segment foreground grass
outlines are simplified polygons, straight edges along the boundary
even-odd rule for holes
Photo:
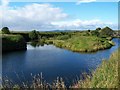
[[[101,38],[94,36],[77,36],[75,35],[70,38],[66,39],[56,39],[46,40],[47,43],[52,43],[56,46],[61,48],[65,48],[75,52],[92,52],[105,49],[112,47],[114,44],[112,41],[108,40],[105,38]]]
[[[119,50],[112,54],[109,60],[104,60],[101,65],[97,68],[95,72],[93,74],[91,79],[90,76],[89,77],[88,75],[84,81],[77,81],[79,82],[72,87],[74,88],[119,88],[119,82],[118,71],[120,68],[120,66],[118,69],[118,63],[120,60],[118,57],[119,55],[120,57],[120,53],[117,52],[120,51],[120,47]]]

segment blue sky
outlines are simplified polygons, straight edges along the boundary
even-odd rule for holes
[[[76,2],[36,2],[9,2],[11,3],[7,4],[7,9],[2,18],[3,18],[3,26],[9,26],[11,29],[16,30],[29,30],[33,29],[42,30],[53,30],[57,29],[62,30],[68,29],[66,30],[79,30],[94,29],[97,27],[102,27],[109,26],[114,29],[117,29],[118,17],[118,3],[116,2],[93,2],[76,4]],[[7,15],[9,15],[9,20],[12,20],[10,21],[6,20]],[[12,23],[7,23],[10,22]],[[29,28],[27,27],[30,26]],[[17,25],[16,23],[17,21]]]
[[[117,12],[118,7],[117,4],[119,3],[111,2],[103,2],[105,3],[101,2],[95,2],[93,3],[83,3],[79,5],[77,5],[74,3],[52,3],[53,5],[57,7],[57,6],[60,7],[67,13],[72,17],[70,18],[76,19],[74,18],[79,18],[83,20],[85,20],[98,19],[98,18],[104,21],[109,21],[116,22],[117,20],[118,10]]]
[[[79,5],[76,5],[75,2],[50,2],[52,3],[48,2],[44,2],[47,3],[49,3],[53,5],[55,7],[59,7],[66,13],[70,15],[70,18],[69,19],[81,18],[79,19],[84,20],[98,19],[98,18],[104,21],[110,21],[116,23],[118,19],[117,17],[118,15],[118,10],[117,12],[118,7],[118,3],[116,2],[99,2],[87,3],[83,3]],[[22,7],[26,5],[31,4],[30,2],[11,2],[9,5],[12,7],[17,6]],[[39,2],[37,3],[42,4],[44,3],[40,3]]]

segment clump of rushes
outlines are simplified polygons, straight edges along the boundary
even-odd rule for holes
[[[44,79],[42,73],[38,74],[39,75],[34,75],[31,73],[32,80],[32,84],[29,84],[29,86],[26,82],[22,82],[21,85],[16,84],[11,80],[7,77],[7,76],[2,79],[2,88],[8,90],[6,89],[12,88],[17,90],[18,88],[18,90],[21,89],[29,89],[27,88],[32,89],[38,89],[47,90],[45,89],[52,90],[58,90],[62,89],[65,90],[66,88],[65,84],[63,79],[58,77],[57,78],[52,84],[47,83]],[[18,74],[17,76],[19,77]]]

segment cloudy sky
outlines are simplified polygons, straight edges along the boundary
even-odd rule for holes
[[[32,1],[34,0],[21,0],[21,2],[18,2],[18,0],[12,0],[14,1],[7,0],[3,0],[2,3],[2,5],[0,5],[0,21],[2,21],[2,26],[0,26],[0,28],[6,26],[10,28],[10,30],[19,31],[21,30],[30,31],[34,29],[41,31],[60,30],[83,30],[94,29],[98,27],[102,27],[100,28],[107,26],[111,27],[112,29],[116,29],[118,28],[117,23],[118,25],[118,0],[106,0],[106,2],[98,2],[101,0],[74,0],[76,1],[70,0],[71,2],[66,1],[64,0],[61,2],[58,0],[56,0],[60,2],[52,2],[55,0],[53,0],[50,2],[49,0],[43,1],[45,2],[39,0],[39,2],[36,0]]]

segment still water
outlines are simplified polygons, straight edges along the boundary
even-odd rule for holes
[[[42,46],[34,47],[29,44],[27,46],[27,50],[25,51],[12,52],[4,54],[3,53],[2,60],[2,75],[3,77],[7,76],[8,78],[12,79],[12,81],[16,83],[20,83],[28,81],[30,83],[32,83],[31,73],[34,75],[36,75],[42,72],[45,80],[50,83],[55,80],[58,76],[63,78],[64,79],[66,83],[71,83],[76,77],[80,77],[80,75],[84,72],[88,72],[92,70],[95,70],[101,63],[103,59],[108,59],[113,52],[118,48],[120,41],[120,39],[115,38],[115,39],[112,40],[114,41],[116,45],[109,49],[100,51],[93,53],[78,53],[56,47],[52,45],[46,45]],[[18,76],[19,74],[19,78]]]

